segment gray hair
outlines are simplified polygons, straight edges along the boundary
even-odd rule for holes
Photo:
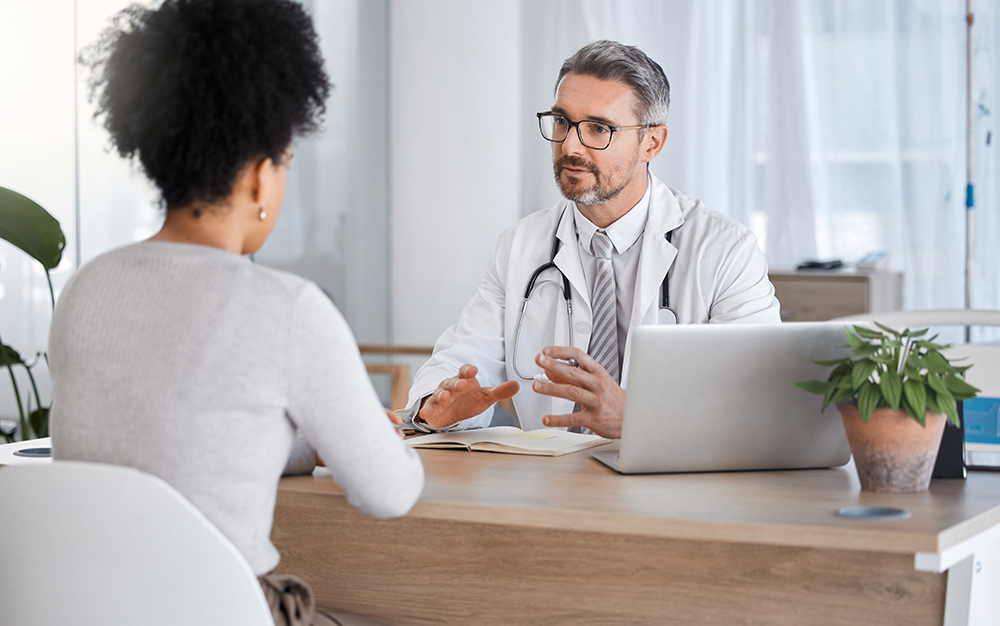
[[[564,61],[554,88],[556,96],[563,78],[570,72],[593,77],[601,80],[622,82],[632,88],[639,102],[635,111],[640,124],[665,124],[669,107],[670,91],[669,83],[661,67],[638,48],[607,40],[598,40],[588,44]]]

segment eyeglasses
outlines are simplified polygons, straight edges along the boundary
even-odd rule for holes
[[[570,128],[576,127],[579,140],[586,147],[597,150],[604,150],[610,145],[613,133],[617,131],[636,130],[656,127],[655,124],[616,127],[605,123],[589,120],[574,122],[563,116],[553,112],[549,111],[537,113],[541,135],[547,140],[556,143],[561,143],[567,138]]]

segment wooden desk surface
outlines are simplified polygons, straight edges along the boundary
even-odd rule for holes
[[[972,473],[966,481],[933,481],[929,492],[895,495],[861,493],[853,467],[810,471],[620,476],[582,452],[555,458],[420,449],[427,477],[423,497],[405,518],[378,521],[352,509],[330,476],[285,478],[280,483],[272,538],[283,557],[278,571],[301,575],[314,586],[318,605],[370,616],[390,624],[714,624],[725,625],[768,624],[772,626],[887,624],[941,626],[943,619],[948,574],[914,570],[916,552],[939,552],[1000,525],[1000,474]],[[900,507],[912,511],[911,519],[885,522],[848,520],[833,515],[839,507],[858,504]]]
[[[866,550],[906,553],[939,552],[1000,523],[1000,473],[971,472],[966,480],[934,480],[928,491],[911,494],[876,494],[861,491],[853,466],[824,470],[621,476],[582,452],[554,458],[436,450],[420,450],[428,480],[422,496],[409,515],[418,518],[675,538],[731,541],[805,547]],[[865,521],[842,518],[833,514],[841,507],[854,505],[887,506],[911,510],[912,518],[896,521]],[[329,476],[283,478],[281,491],[334,495],[343,493]]]

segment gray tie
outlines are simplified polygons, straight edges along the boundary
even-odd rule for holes
[[[588,354],[600,364],[616,382],[620,381],[618,352],[616,286],[612,262],[613,244],[604,230],[597,230],[592,239],[592,247],[598,260],[597,271],[592,293],[593,329]]]
[[[588,354],[598,362],[617,383],[619,379],[617,324],[617,306],[615,282],[611,255],[614,246],[604,230],[597,230],[592,239],[592,248],[598,260],[598,266],[592,293],[593,329]],[[569,432],[590,433],[589,429],[575,426],[568,428]],[[582,407],[575,403],[574,412],[580,412]]]

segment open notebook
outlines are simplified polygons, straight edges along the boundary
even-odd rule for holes
[[[430,434],[409,439],[405,442],[412,447],[434,449],[463,449],[467,450],[543,456],[558,456],[604,444],[611,441],[596,435],[575,433],[554,429],[545,429],[526,431],[511,426],[499,426],[473,430]]]

